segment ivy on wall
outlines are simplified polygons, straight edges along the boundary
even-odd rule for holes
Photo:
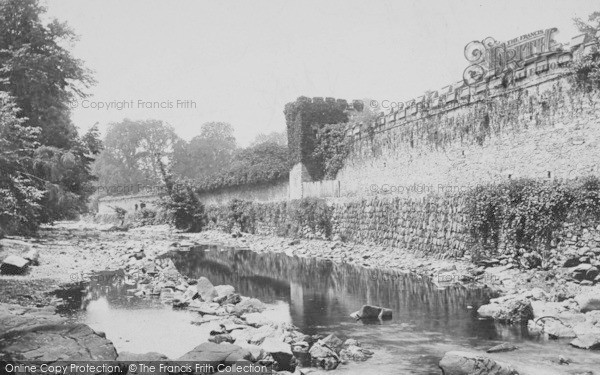
[[[541,254],[548,250],[555,235],[564,223],[571,221],[583,222],[588,221],[597,221],[600,217],[600,179],[594,176],[579,180],[553,181],[544,181],[529,179],[510,180],[505,183],[480,186],[468,192],[466,206],[469,225],[469,231],[474,247],[488,254],[492,254],[504,251],[537,251]]]
[[[348,117],[346,112],[347,106],[347,102],[343,100],[316,100],[305,97],[300,97],[294,102],[286,104],[284,111],[286,119],[290,160],[292,165],[303,162],[313,180],[318,180],[322,179],[325,173],[322,163],[315,159],[313,152],[317,145],[317,133],[319,128],[327,124],[339,124],[348,122]]]

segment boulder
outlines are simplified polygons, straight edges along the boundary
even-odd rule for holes
[[[241,301],[241,297],[240,295],[236,293],[232,293],[232,294],[227,295],[222,304],[233,304],[233,305],[237,304]]]
[[[343,344],[342,340],[332,334],[330,334],[330,335],[321,340],[321,345],[322,344],[332,349],[337,352],[342,348]]]
[[[95,332],[88,326],[84,324],[68,324],[66,325],[45,325],[21,331],[14,331],[9,335],[5,335],[1,338],[2,344],[2,352],[0,356],[0,361],[38,361],[51,362],[63,360],[92,361],[113,360],[117,359],[117,353],[112,343],[100,334]]]
[[[551,339],[568,338],[572,338],[576,337],[576,335],[572,328],[566,326],[559,321],[555,320],[545,320],[543,330]]]
[[[392,310],[387,308],[382,308],[380,313],[378,317],[383,320],[390,319],[392,318]]]
[[[586,335],[582,335],[577,337],[577,338],[570,342],[570,346],[571,345],[578,348],[596,350],[600,349],[600,334],[590,334]]]
[[[478,310],[478,314],[483,317],[490,317],[500,322],[519,324],[525,324],[534,317],[532,305],[529,300],[522,298],[511,298],[509,299],[505,299],[500,302],[481,306]]]
[[[235,315],[240,316],[247,313],[260,312],[265,311],[266,307],[260,300],[253,298],[244,298],[239,303],[235,305],[233,312]]]
[[[208,362],[211,363],[232,363],[241,360],[249,360],[251,357],[250,353],[244,348],[228,343],[224,343],[218,344],[210,342],[207,342],[199,345],[189,352],[178,358],[178,361]]]
[[[227,297],[229,295],[234,293],[235,292],[235,288],[233,286],[229,285],[219,285],[214,287],[215,290],[217,294],[217,298],[223,297]]]
[[[264,351],[272,356],[275,362],[274,365],[274,369],[277,371],[287,371],[294,372],[296,367],[297,362],[292,352],[290,345],[276,338],[271,337],[267,337],[260,346]]]
[[[356,345],[349,345],[348,347],[341,350],[340,353],[340,357],[345,361],[351,360],[354,361],[364,361],[372,356],[373,352],[364,349]]]
[[[19,256],[14,255],[10,255],[6,257],[0,266],[0,273],[5,274],[13,274],[13,275],[25,273],[29,264],[28,260]]]
[[[311,363],[313,366],[320,367],[326,370],[331,370],[337,368],[340,362],[339,356],[330,348],[317,342],[310,348],[309,353],[311,357]]]
[[[205,277],[200,277],[197,281],[196,288],[199,294],[203,301],[209,301],[209,302],[213,300],[213,298],[217,297],[217,293],[212,283]]]
[[[361,319],[378,319],[379,315],[382,311],[382,307],[367,305],[363,305],[359,311],[358,315],[359,315]]]
[[[518,372],[510,366],[493,360],[477,353],[457,351],[450,351],[452,352],[447,352],[439,363],[439,367],[441,368],[444,375],[473,375],[477,374],[486,375],[518,375]]]
[[[600,292],[588,292],[584,293],[575,296],[575,300],[579,306],[581,312],[586,312],[596,310],[600,310]]]
[[[587,271],[593,268],[592,264],[584,263],[572,268],[570,272],[571,277],[574,279],[579,281],[586,280]]]

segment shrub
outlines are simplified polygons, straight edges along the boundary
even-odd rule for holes
[[[207,222],[207,218],[204,205],[198,198],[189,184],[182,184],[176,189],[171,189],[171,193],[162,198],[160,205],[167,213],[168,217],[168,221],[178,229],[188,232],[200,232],[205,226]]]

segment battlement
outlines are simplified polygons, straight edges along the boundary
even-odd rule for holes
[[[572,38],[571,42],[557,50],[534,55],[525,60],[522,68],[515,70],[509,80],[504,77],[489,77],[482,82],[469,86],[464,79],[445,86],[440,89],[428,92],[410,100],[393,103],[392,107],[386,112],[380,112],[376,120],[369,124],[356,124],[347,127],[347,135],[354,139],[360,139],[365,132],[372,133],[403,125],[428,116],[434,115],[460,107],[505,94],[508,92],[525,88],[532,84],[537,84],[539,80],[549,80],[569,73],[568,67],[572,62],[592,53],[598,46],[598,36],[595,40],[588,35],[582,34]]]

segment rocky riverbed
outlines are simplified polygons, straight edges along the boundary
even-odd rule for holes
[[[559,259],[560,265],[550,269],[524,269],[509,257],[474,264],[468,259],[429,259],[397,249],[345,243],[340,241],[301,240],[209,231],[196,234],[177,233],[165,226],[140,227],[124,232],[110,231],[108,226],[77,222],[43,228],[38,238],[1,240],[0,260],[10,255],[22,255],[32,249],[40,251],[38,265],[31,264],[24,275],[0,276],[0,298],[3,303],[1,321],[26,321],[46,323],[48,319],[57,319],[52,324],[58,327],[66,325],[53,311],[63,302],[53,292],[70,284],[83,282],[93,271],[125,269],[127,280],[136,295],[158,298],[176,307],[199,311],[198,324],[210,325],[213,334],[209,343],[199,343],[196,353],[217,351],[223,355],[223,348],[244,348],[244,356],[258,353],[258,346],[265,357],[256,356],[247,358],[270,360],[291,351],[294,358],[312,350],[315,358],[327,359],[314,365],[331,368],[336,361],[367,359],[370,354],[354,341],[341,342],[334,337],[315,337],[304,335],[293,327],[260,320],[261,303],[248,297],[239,296],[228,286],[212,286],[209,279],[189,280],[179,274],[168,258],[161,257],[165,252],[201,243],[214,243],[261,252],[279,252],[302,257],[316,257],[378,269],[382,279],[390,272],[411,272],[429,278],[441,287],[455,283],[485,285],[497,291],[501,296],[479,310],[480,315],[511,324],[529,324],[529,331],[552,338],[571,337],[564,344],[595,349],[598,325],[598,286],[575,277],[575,267],[595,267],[595,252],[589,248],[577,265]],[[470,364],[477,367],[482,361],[491,368],[511,366],[514,358],[511,351],[500,350],[496,353],[474,352],[450,352],[440,363],[446,374],[460,373]],[[111,358],[109,339],[85,326],[74,327],[53,333],[54,340],[79,335],[99,348],[98,353]],[[576,365],[572,354],[549,364],[559,374],[587,368]],[[254,335],[267,330],[272,340],[253,340]],[[14,332],[19,331],[22,323],[18,323],[4,333],[17,337]],[[535,373],[531,365],[524,371],[516,362],[520,374]],[[202,298],[202,286],[214,291]],[[115,352],[116,357],[126,358],[128,354]]]

